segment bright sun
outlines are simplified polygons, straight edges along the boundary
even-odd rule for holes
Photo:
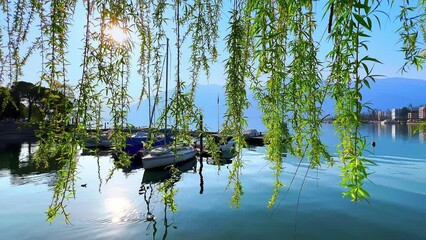
[[[127,37],[125,31],[119,26],[115,25],[110,27],[106,30],[106,33],[111,39],[120,44],[124,43],[126,41]]]

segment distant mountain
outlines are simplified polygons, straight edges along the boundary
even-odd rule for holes
[[[382,110],[403,107],[411,104],[415,107],[421,105],[426,104],[426,80],[399,78],[385,78],[383,79],[378,79],[374,82],[370,83],[371,88],[364,87],[362,90],[363,98],[363,102],[369,102],[371,107]],[[217,130],[218,124],[218,115],[220,124],[224,123],[224,114],[226,111],[225,91],[224,86],[209,84],[211,85],[199,85],[197,90],[196,99],[196,105],[203,110],[205,116],[204,121],[210,130]],[[249,91],[248,98],[251,103],[251,107],[245,111],[248,124],[247,128],[254,128],[260,131],[266,131],[261,119],[262,113],[258,108],[257,101],[254,100],[253,93]],[[137,111],[137,104],[132,105],[128,120],[129,122],[138,126],[148,126],[148,101],[144,100]],[[328,98],[323,105],[324,115],[328,114],[333,115],[334,109],[334,101]],[[219,96],[219,116],[218,113],[218,107],[217,100]]]
[[[385,110],[390,110],[393,108],[398,108],[407,107],[411,104],[414,108],[422,105],[426,105],[426,80],[399,78],[382,78],[370,83],[370,88],[365,87],[361,90],[363,99],[362,100],[363,103],[367,103],[372,109]],[[324,114],[334,115],[334,100],[330,99],[326,99],[323,108]]]
[[[220,128],[225,120],[224,115],[227,109],[226,105],[225,92],[224,86],[211,84],[207,85],[202,85],[200,84],[197,89],[195,104],[204,112],[204,123],[211,131],[216,131],[218,127],[218,115],[219,117],[219,122]],[[137,104],[132,104],[128,120],[129,122],[137,126],[148,126],[148,101],[145,99],[137,110]],[[254,128],[262,131],[266,130],[261,121],[261,112],[257,107],[257,103],[253,99],[253,95],[250,91],[248,94],[248,98],[251,103],[251,107],[245,113],[247,117],[248,124],[248,128]],[[163,108],[163,102],[156,108],[159,110]],[[172,96],[170,92],[168,96]],[[219,105],[217,103],[219,97]]]
[[[370,89],[366,88],[362,90],[364,102],[370,102],[372,108],[376,108],[382,110],[405,107],[411,104],[415,107],[426,104],[426,80],[413,79],[401,78],[386,78],[382,79],[377,79],[376,82],[370,84],[371,88]]]

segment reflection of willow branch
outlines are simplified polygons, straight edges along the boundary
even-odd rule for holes
[[[165,204],[169,206],[170,210],[170,211],[174,212],[178,209],[177,208],[175,204],[175,195],[177,191],[174,188],[175,183],[179,181],[181,177],[182,172],[179,169],[172,165],[170,168],[171,174],[172,174],[170,179],[165,180],[159,189],[163,194],[163,200]]]
[[[144,200],[146,204],[147,208],[147,219],[145,219],[149,221],[153,219],[154,219],[154,217],[151,212],[150,208],[150,204],[153,194],[153,190],[152,185],[150,182],[149,187],[146,188],[145,185],[142,185],[140,191],[139,189],[139,194],[143,194],[144,196]],[[149,189],[149,196],[147,196],[147,189]]]
[[[280,201],[277,205],[277,207],[279,207],[283,201],[284,201],[292,186],[296,178],[302,163],[304,159],[304,157],[308,149],[308,145],[307,147],[306,145],[303,151],[301,159],[300,159],[295,171],[294,175],[293,175],[289,185],[286,190],[283,196]],[[300,197],[300,193],[302,189],[300,189],[299,195]],[[305,181],[306,175],[305,178],[304,177],[303,182]],[[275,210],[271,213],[271,215],[273,214]],[[308,168],[309,170],[309,167]],[[302,186],[303,188],[303,185]]]
[[[77,162],[76,157],[77,145],[74,141],[72,143],[70,152],[66,152],[59,156],[58,157],[58,161],[61,162],[65,160],[67,161],[62,168],[58,172],[59,176],[54,188],[54,192],[53,194],[52,201],[47,211],[48,221],[52,222],[55,217],[59,214],[63,214],[65,218],[65,223],[70,223],[69,215],[66,211],[66,204],[64,204],[65,200],[69,200],[70,196],[75,198],[75,184],[76,178],[75,174],[77,170]]]
[[[149,183],[149,186],[146,186],[146,185],[142,183],[141,187],[139,190],[139,194],[142,195],[143,195],[144,199],[147,209],[146,219],[145,220],[153,223],[153,228],[154,230],[153,235],[153,239],[155,239],[156,232],[157,232],[155,216],[151,213],[150,204],[151,200],[153,196],[153,188],[151,183]],[[147,227],[147,229],[148,229],[151,224],[150,223]],[[149,190],[149,195],[148,192],[148,188]]]
[[[154,218],[153,223],[153,230],[154,228],[153,235],[153,240],[157,239],[156,238],[156,234],[158,230],[157,231],[156,223],[157,223]]]
[[[152,222],[153,232],[153,239],[155,240],[156,239],[156,235],[158,231],[157,226],[157,222],[155,217],[152,212],[150,205],[154,192],[153,184],[149,182],[149,186],[148,184],[142,184],[141,189],[140,187],[139,194],[141,195],[143,194],[147,209],[146,221],[151,222],[147,227],[147,230],[151,225]],[[168,224],[167,212],[168,204],[164,202],[164,216],[163,220],[165,229],[163,235],[162,239],[167,239],[168,232],[168,228],[173,224]],[[174,189],[167,188],[165,191],[167,192]]]
[[[203,194],[204,190],[204,182],[202,173],[203,167],[203,158],[201,155],[200,159],[199,163],[200,162],[199,174],[200,176],[200,190],[199,194]]]
[[[299,190],[298,195],[296,207],[296,211],[294,225],[294,236],[296,236],[297,230],[298,214],[299,207],[300,205],[300,201],[301,193],[303,189],[308,173],[310,169],[311,168],[307,167],[302,183],[302,184]]]
[[[167,239],[168,232],[168,228],[173,224],[168,224],[167,211],[167,204],[164,204],[164,225],[165,229],[164,232],[162,240],[163,238],[163,240]]]
[[[97,156],[97,161],[98,171],[99,187],[99,193],[101,193],[102,180],[100,171],[100,167],[99,156]]]

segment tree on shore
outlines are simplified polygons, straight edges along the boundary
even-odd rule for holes
[[[13,83],[10,89],[5,87],[0,87],[0,104],[2,111],[0,111],[0,119],[8,118],[9,119],[17,120],[25,117],[28,122],[32,121],[36,123],[40,121],[48,119],[57,111],[70,113],[72,106],[73,95],[72,97],[68,90],[68,96],[64,96],[62,92],[54,91],[44,87],[38,86],[32,83],[23,81],[18,81]],[[33,120],[33,113],[37,112],[37,118]],[[52,99],[48,105],[46,104],[49,97]]]
[[[40,105],[41,101],[45,95],[46,91],[46,89],[42,87],[39,87],[33,84],[33,83],[21,81],[18,81],[13,83],[11,87],[11,91],[16,97],[19,101],[20,104],[24,104],[28,110],[27,122],[28,121],[29,122],[33,119],[31,119],[34,109]]]
[[[0,120],[15,120],[19,118],[20,117],[19,104],[19,99],[14,98],[12,94],[11,93],[9,88],[3,87],[0,86]]]

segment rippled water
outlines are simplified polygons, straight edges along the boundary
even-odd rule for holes
[[[201,165],[197,159],[180,166],[184,173],[174,181],[174,187],[177,191],[175,199],[178,211],[172,214],[161,200],[162,193],[158,192],[161,181],[170,177],[167,171],[146,171],[136,166],[130,169],[116,171],[111,179],[107,181],[108,175],[113,166],[113,160],[107,152],[98,158],[91,156],[81,156],[79,162],[76,198],[69,201],[67,209],[71,216],[72,225],[65,224],[62,216],[58,216],[51,226],[46,220],[45,212],[50,203],[56,175],[53,165],[51,172],[36,172],[28,155],[37,149],[33,144],[0,144],[0,239],[235,239],[426,239],[426,149],[423,135],[411,133],[411,125],[365,125],[362,130],[369,140],[378,143],[375,148],[369,147],[370,153],[366,152],[366,156],[379,165],[369,167],[373,174],[366,186],[372,196],[369,202],[352,203],[348,198],[342,198],[338,166],[329,168],[325,163],[320,169],[309,170],[306,176],[307,164],[289,156],[285,158],[282,180],[287,186],[282,189],[278,202],[271,210],[266,207],[272,193],[274,180],[270,166],[265,157],[265,146],[243,150],[244,169],[241,176],[244,194],[241,199],[241,205],[239,209],[229,207],[232,189],[227,189],[229,170],[233,163],[226,163],[219,168],[204,159]],[[332,153],[338,141],[330,124],[324,127],[324,139],[330,147]]]

